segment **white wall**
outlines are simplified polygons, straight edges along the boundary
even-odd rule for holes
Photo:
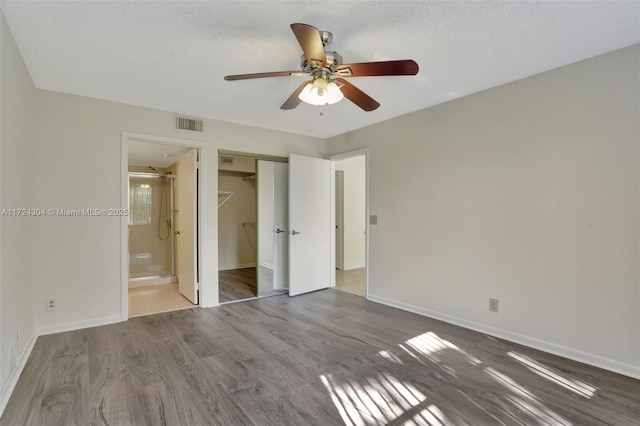
[[[378,215],[378,225],[370,226],[370,298],[477,329],[625,373],[640,377],[639,185],[640,49],[637,45],[371,126],[326,141],[329,154],[369,147],[370,214]],[[488,298],[499,298],[500,313],[489,313]]]
[[[206,165],[208,174],[200,177],[208,183],[205,198],[209,215],[202,218],[203,232],[202,248],[206,261],[202,265],[202,303],[206,306],[216,305],[218,301],[217,274],[217,226],[218,222],[217,199],[217,150],[222,149],[285,156],[292,152],[318,156],[324,151],[323,141],[313,138],[205,119],[203,134],[174,130],[175,113],[167,112],[52,92],[38,90],[36,95],[37,107],[35,113],[37,122],[34,154],[31,163],[31,171],[38,183],[34,195],[36,205],[57,208],[110,208],[120,206],[121,152],[121,131],[205,141],[208,155],[200,160]],[[120,274],[120,219],[111,217],[48,217],[35,222],[34,241],[30,262],[34,265],[35,297],[35,322],[43,333],[113,321],[120,316],[121,283]],[[57,297],[58,305],[56,312],[44,312],[41,301],[44,296]]]
[[[32,230],[39,217],[20,217],[1,215],[0,221],[0,385],[2,390],[0,396],[0,416],[3,411],[21,369],[19,365],[26,361],[26,356],[35,338],[33,311],[33,270],[39,266],[32,256]],[[35,90],[30,77],[2,14],[0,12],[0,52],[1,56],[0,73],[0,209],[32,208],[36,206],[33,199],[34,179],[32,175],[33,135],[31,122]],[[11,350],[15,351],[17,367],[10,368]],[[21,338],[16,337],[19,328]]]
[[[335,170],[344,172],[344,185],[343,189],[344,209],[344,269],[347,270],[361,268],[365,267],[365,255],[366,205],[366,160],[365,156],[359,156],[340,160],[335,162]]]

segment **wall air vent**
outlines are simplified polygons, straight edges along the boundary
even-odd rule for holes
[[[232,166],[233,164],[233,158],[229,157],[220,157],[221,163],[223,165],[228,165]]]
[[[176,117],[176,129],[186,130],[199,132],[203,132],[203,120],[200,120],[183,117]]]

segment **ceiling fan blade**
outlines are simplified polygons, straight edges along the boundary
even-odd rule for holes
[[[224,77],[224,80],[229,81],[262,78],[274,77],[297,76],[305,76],[309,75],[309,73],[297,71],[282,71],[280,72],[276,72],[254,73],[250,74],[230,75]]]
[[[298,23],[295,23],[290,25],[309,63],[324,67],[326,66],[326,57],[322,40],[318,29],[310,25]]]
[[[343,95],[365,111],[371,111],[377,109],[380,105],[379,103],[346,80],[341,78],[337,78],[336,81],[340,82],[344,86],[340,87],[341,92],[342,90]]]
[[[395,60],[393,61],[369,62],[364,63],[344,64],[336,67],[334,73],[338,74],[342,77],[381,76],[406,75],[415,75],[418,73],[419,67],[415,61],[411,60]]]
[[[302,91],[307,84],[311,82],[307,81],[306,81],[305,82],[301,84],[285,102],[280,108],[284,110],[288,110],[296,108],[302,101],[298,98],[298,96]]]

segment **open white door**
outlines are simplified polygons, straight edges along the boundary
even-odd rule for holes
[[[197,194],[197,150],[193,149],[179,157],[177,168],[176,221],[176,268],[179,284],[179,292],[193,303],[198,305],[198,292],[196,268],[197,244],[196,234],[197,230]]]
[[[289,161],[289,266],[289,295],[293,296],[329,287],[331,276],[331,162],[327,160],[291,154]]]

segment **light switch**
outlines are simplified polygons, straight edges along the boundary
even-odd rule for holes
[[[370,224],[373,225],[377,225],[377,215],[370,215]]]

